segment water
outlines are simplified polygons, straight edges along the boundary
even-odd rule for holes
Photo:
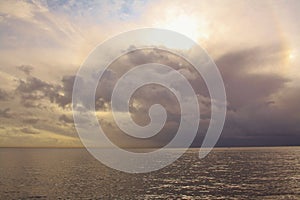
[[[34,149],[0,148],[0,199],[128,199],[271,199],[300,199],[300,147],[281,147],[279,148],[244,148],[216,149],[212,152],[205,159],[199,160],[197,156],[197,149],[191,149],[181,158],[170,166],[155,172],[144,174],[128,174],[113,170],[103,165],[96,160],[84,149]]]

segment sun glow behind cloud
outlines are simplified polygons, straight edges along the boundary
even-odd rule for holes
[[[296,56],[296,52],[294,51],[290,51],[288,57],[291,63],[292,62],[295,60]]]
[[[188,37],[196,42],[200,39],[208,39],[209,37],[207,26],[207,22],[204,20],[202,21],[198,19],[194,16],[184,15],[184,14],[177,16],[174,14],[173,16],[169,17],[165,20],[160,21],[155,23],[155,27],[162,28],[178,32]]]

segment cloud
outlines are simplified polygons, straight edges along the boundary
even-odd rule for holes
[[[72,100],[72,96],[73,86],[75,78],[75,76],[63,76],[62,81],[62,86],[60,87],[60,91],[57,91],[54,97],[52,96],[51,96],[59,106],[63,107],[63,108],[68,105],[71,104]]]
[[[35,77],[29,76],[25,81],[23,80],[19,80],[19,84],[17,88],[16,87],[16,91],[23,93],[32,93],[38,91],[47,91],[48,88],[52,86],[50,85],[44,81],[41,80]]]
[[[35,9],[36,9],[34,5],[26,2],[27,1],[14,1],[14,0],[9,2],[1,1],[0,6],[0,13],[7,16],[8,17],[13,17],[26,20],[31,19],[34,15]]]
[[[64,76],[62,79],[61,84],[52,84],[33,76],[29,76],[24,80],[20,79],[16,91],[20,95],[21,99],[23,105],[29,107],[35,107],[35,106],[39,107],[42,100],[46,100],[56,104],[61,107],[64,108],[71,103],[72,99],[72,93],[73,83],[76,76]]]
[[[296,122],[296,117],[289,120],[285,119],[285,115],[287,107],[286,103],[278,108],[278,104],[281,100],[277,97],[280,93],[285,92],[289,89],[287,85],[291,80],[276,71],[266,73],[266,70],[270,67],[274,69],[280,68],[284,64],[286,55],[284,46],[276,44],[273,45],[264,45],[253,47],[250,46],[225,52],[215,59],[224,80],[227,94],[228,106],[227,118],[220,145],[228,145],[228,138],[239,138],[232,141],[232,145],[262,143],[271,144],[273,139],[278,144],[277,138],[271,139],[270,137],[276,133],[283,137],[285,136],[284,129],[293,132],[291,129],[297,129],[296,124],[289,128],[290,121]],[[191,83],[196,92],[199,96],[199,102],[201,109],[201,117],[199,133],[193,145],[198,147],[201,143],[210,119],[210,100],[205,84],[200,76],[196,76],[197,73],[186,63],[175,57],[161,53],[148,51],[141,51],[127,55],[125,58],[121,58],[113,63],[106,75],[104,73],[104,81],[100,82],[98,89],[99,97],[101,96],[101,105],[110,104],[110,96],[116,81],[124,72],[129,70],[133,66],[155,61],[155,62],[165,64],[173,67],[184,75]],[[173,123],[178,124],[180,120],[180,110],[177,104],[175,96],[165,88],[152,85],[141,88],[135,92],[129,104],[132,117],[138,125],[145,125],[149,123],[148,111],[150,106],[156,103],[162,104],[167,109],[168,115],[167,123]],[[173,137],[177,130],[169,127],[163,130],[159,136],[152,139],[161,144],[161,141],[168,141]],[[116,126],[113,121],[110,122],[114,128]],[[270,138],[270,142],[266,143],[266,138]],[[173,79],[166,75],[165,79]],[[143,79],[143,77],[136,77],[136,79]],[[246,142],[250,138],[251,142]],[[273,116],[268,116],[272,113]]]
[[[177,98],[169,89],[156,84],[150,84],[142,87],[137,90],[130,99],[129,108],[131,116],[138,125],[143,126],[147,125],[150,121],[148,113],[151,106],[155,104],[160,104],[167,110],[167,120],[164,128],[155,136],[146,140],[140,141],[128,136],[118,129],[112,117],[104,117],[100,110],[99,118],[103,127],[108,133],[108,137],[112,137],[112,140],[118,144],[122,141],[122,145],[133,146],[135,145],[147,147],[159,146],[163,146],[169,142],[173,138],[177,131],[180,121],[180,109]],[[204,81],[200,78],[195,76],[199,74],[191,75],[196,71],[186,61],[172,54],[158,49],[152,50],[140,50],[131,53],[114,61],[104,73],[98,85],[96,98],[98,98],[100,107],[106,107],[105,112],[111,112],[110,106],[111,94],[117,81],[123,74],[137,65],[154,62],[167,65],[182,73],[188,80],[192,82],[192,86],[196,89],[202,111],[203,119],[206,119],[210,114],[210,100],[202,95],[203,90],[207,93],[204,86],[198,86]],[[154,69],[152,73],[157,75],[157,76],[174,82],[173,89],[176,90],[180,89],[182,83],[177,83],[173,73],[163,73]],[[131,81],[141,81],[150,75],[145,73]],[[122,116],[124,111],[117,107],[118,112],[117,116]],[[126,93],[129,91],[125,89],[120,92]],[[117,101],[124,101],[120,99],[114,99]]]
[[[68,116],[64,114],[59,117],[59,121],[61,121],[65,123],[73,124],[74,122],[74,121],[73,117]]]
[[[296,26],[299,13],[295,1],[289,4],[279,3],[244,2],[229,6],[224,2],[194,2],[192,7],[183,0],[175,1],[134,2],[130,1],[90,1],[86,2],[76,1],[18,1],[0,2],[0,25],[1,29],[0,46],[1,78],[0,101],[1,105],[0,114],[2,127],[16,127],[16,131],[24,127],[46,132],[45,134],[27,134],[28,140],[19,140],[31,145],[33,140],[43,143],[58,143],[62,138],[68,142],[69,138],[57,136],[54,134],[73,136],[75,130],[65,124],[73,123],[69,113],[71,106],[73,85],[76,71],[88,53],[94,46],[108,37],[123,31],[171,21],[182,15],[193,18],[199,23],[198,31],[207,36],[205,40],[199,39],[200,43],[205,46],[216,62],[224,79],[228,100],[227,120],[220,144],[226,145],[251,144],[281,144],[292,144],[299,140],[299,87],[295,87],[299,81],[298,73],[289,74],[284,71],[297,72],[299,43],[298,38],[300,28]],[[159,62],[172,67],[186,76],[197,93],[201,110],[200,133],[195,145],[200,145],[210,118],[210,98],[205,84],[192,67],[178,58],[156,49],[152,51],[137,51],[118,59],[105,73],[96,92],[96,109],[103,124],[113,136],[121,133],[107,114],[110,110],[111,91],[121,75],[136,65],[152,62]],[[145,86],[136,92],[130,102],[130,110],[133,118],[140,126],[149,123],[148,108],[155,103],[161,103],[168,111],[168,121],[164,130],[150,142],[162,144],[172,138],[178,125],[180,109],[174,96],[167,89],[156,86]],[[286,59],[290,51],[294,52],[293,69],[287,69],[291,64]],[[17,141],[18,137],[13,135],[15,129],[11,129],[11,141]],[[136,143],[140,141],[126,138],[125,144]],[[171,80],[173,76],[169,75],[165,77]],[[17,72],[15,65],[23,74]],[[180,88],[180,82],[175,87]]]
[[[272,45],[270,46],[261,46],[246,48],[241,50],[237,50],[225,53],[215,61],[218,66],[223,77],[227,93],[228,109],[226,120],[222,136],[218,145],[232,146],[245,145],[276,145],[297,144],[292,140],[296,140],[299,136],[300,125],[296,122],[300,119],[294,115],[289,115],[292,111],[291,107],[297,107],[295,102],[293,103],[292,99],[300,100],[300,96],[289,85],[292,80],[275,70],[285,64],[286,56],[284,47],[280,45]],[[271,67],[273,70],[266,73],[267,67]],[[292,94],[288,98],[287,94]]]
[[[4,101],[9,99],[9,97],[8,93],[4,90],[0,88],[0,101]]]
[[[50,84],[37,78],[32,76],[28,76],[25,80],[19,79],[19,83],[16,89],[15,90],[20,97],[21,104],[26,107],[37,107],[41,108],[42,104],[41,106],[42,101],[46,97],[54,92],[54,86]]]
[[[32,66],[28,65],[20,65],[22,66],[17,66],[17,70],[18,69],[23,72],[28,76],[30,75],[34,68]]]
[[[10,112],[9,114],[10,108],[6,108],[4,109],[0,109],[0,117],[6,118],[10,118],[11,116]]]
[[[25,128],[21,128],[20,131],[26,134],[38,134],[39,133],[38,130],[35,129],[31,127],[23,127]]]
[[[35,118],[25,118],[27,119],[23,119],[22,121],[27,124],[35,124],[41,119]]]
[[[261,103],[265,103],[269,101],[269,97],[284,88],[289,79],[279,74],[273,73],[269,73],[259,72],[269,65],[270,65],[274,68],[282,63],[285,58],[283,53],[284,49],[279,46],[262,46],[260,47],[249,48],[237,51],[225,53],[215,61],[220,70],[225,83],[228,101],[231,109],[235,110],[244,107],[253,105],[259,102]],[[251,72],[256,70],[256,72]]]
[[[287,113],[288,107],[285,103],[279,106],[279,102],[284,102],[277,96],[281,93],[288,90],[287,85],[289,79],[277,73],[265,73],[265,68],[270,66],[279,67],[284,61],[284,48],[280,45],[263,45],[261,46],[251,47],[225,52],[215,59],[224,80],[228,99],[228,109],[227,118],[222,137],[220,141],[219,145],[228,145],[230,138],[239,138],[232,141],[232,145],[243,144],[253,144],[249,140],[258,140],[266,142],[265,138],[270,138],[271,135],[279,134],[282,137],[284,128],[291,133],[297,129],[296,118],[288,120],[294,122],[288,122],[284,117],[284,113]],[[210,107],[211,103],[205,84],[202,79],[189,64],[173,55],[169,55],[165,52],[151,51],[147,50],[129,54],[117,60],[105,71],[96,91],[96,110],[100,113],[111,111],[111,93],[117,81],[123,74],[134,66],[152,61],[170,66],[184,75],[188,79],[198,95],[199,104],[201,109],[201,117],[199,133],[193,145],[198,147],[201,143],[210,119]],[[148,112],[151,105],[158,103],[162,105],[166,108],[168,115],[166,126],[158,135],[142,143],[144,145],[163,145],[170,141],[176,132],[180,119],[180,109],[174,94],[167,89],[157,85],[149,85],[141,88],[134,93],[129,103],[131,115],[134,121],[140,125],[145,125],[149,123],[149,119]],[[64,75],[60,83],[52,84],[30,75],[24,80],[20,80],[16,90],[20,95],[24,106],[35,106],[45,100],[51,102],[61,108],[68,109],[72,101],[73,84],[76,76],[72,75]],[[112,117],[104,117],[100,114],[99,119],[104,127],[109,133],[109,137],[116,138],[112,140],[118,143],[118,138],[123,138],[121,144],[129,146],[138,143],[135,139],[125,136],[117,127]],[[58,121],[68,124],[74,123],[72,118],[64,113],[57,117]],[[172,76],[170,74],[165,76],[171,80]],[[293,128],[289,128],[289,124],[294,124]],[[272,112],[272,117],[267,116]],[[35,122],[25,121],[30,124]],[[143,79],[143,77],[137,77],[137,79]]]

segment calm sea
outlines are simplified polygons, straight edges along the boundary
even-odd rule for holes
[[[191,149],[186,154],[173,164],[161,170],[145,174],[128,174],[113,170],[103,165],[92,157],[85,149],[33,149],[11,148],[0,148],[0,199],[118,199],[259,199],[268,199],[272,200],[283,199],[300,199],[300,147],[280,147],[276,148],[244,148],[216,149],[205,158],[199,161],[197,149]]]

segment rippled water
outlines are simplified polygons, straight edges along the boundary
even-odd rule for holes
[[[96,160],[84,149],[15,149],[4,148],[0,149],[0,199],[167,199],[271,199],[300,199],[300,147],[282,148],[244,148],[216,149],[212,152],[205,159],[199,160],[197,156],[197,149],[192,149],[176,162],[161,170],[146,174],[128,174],[113,170],[104,166]]]

